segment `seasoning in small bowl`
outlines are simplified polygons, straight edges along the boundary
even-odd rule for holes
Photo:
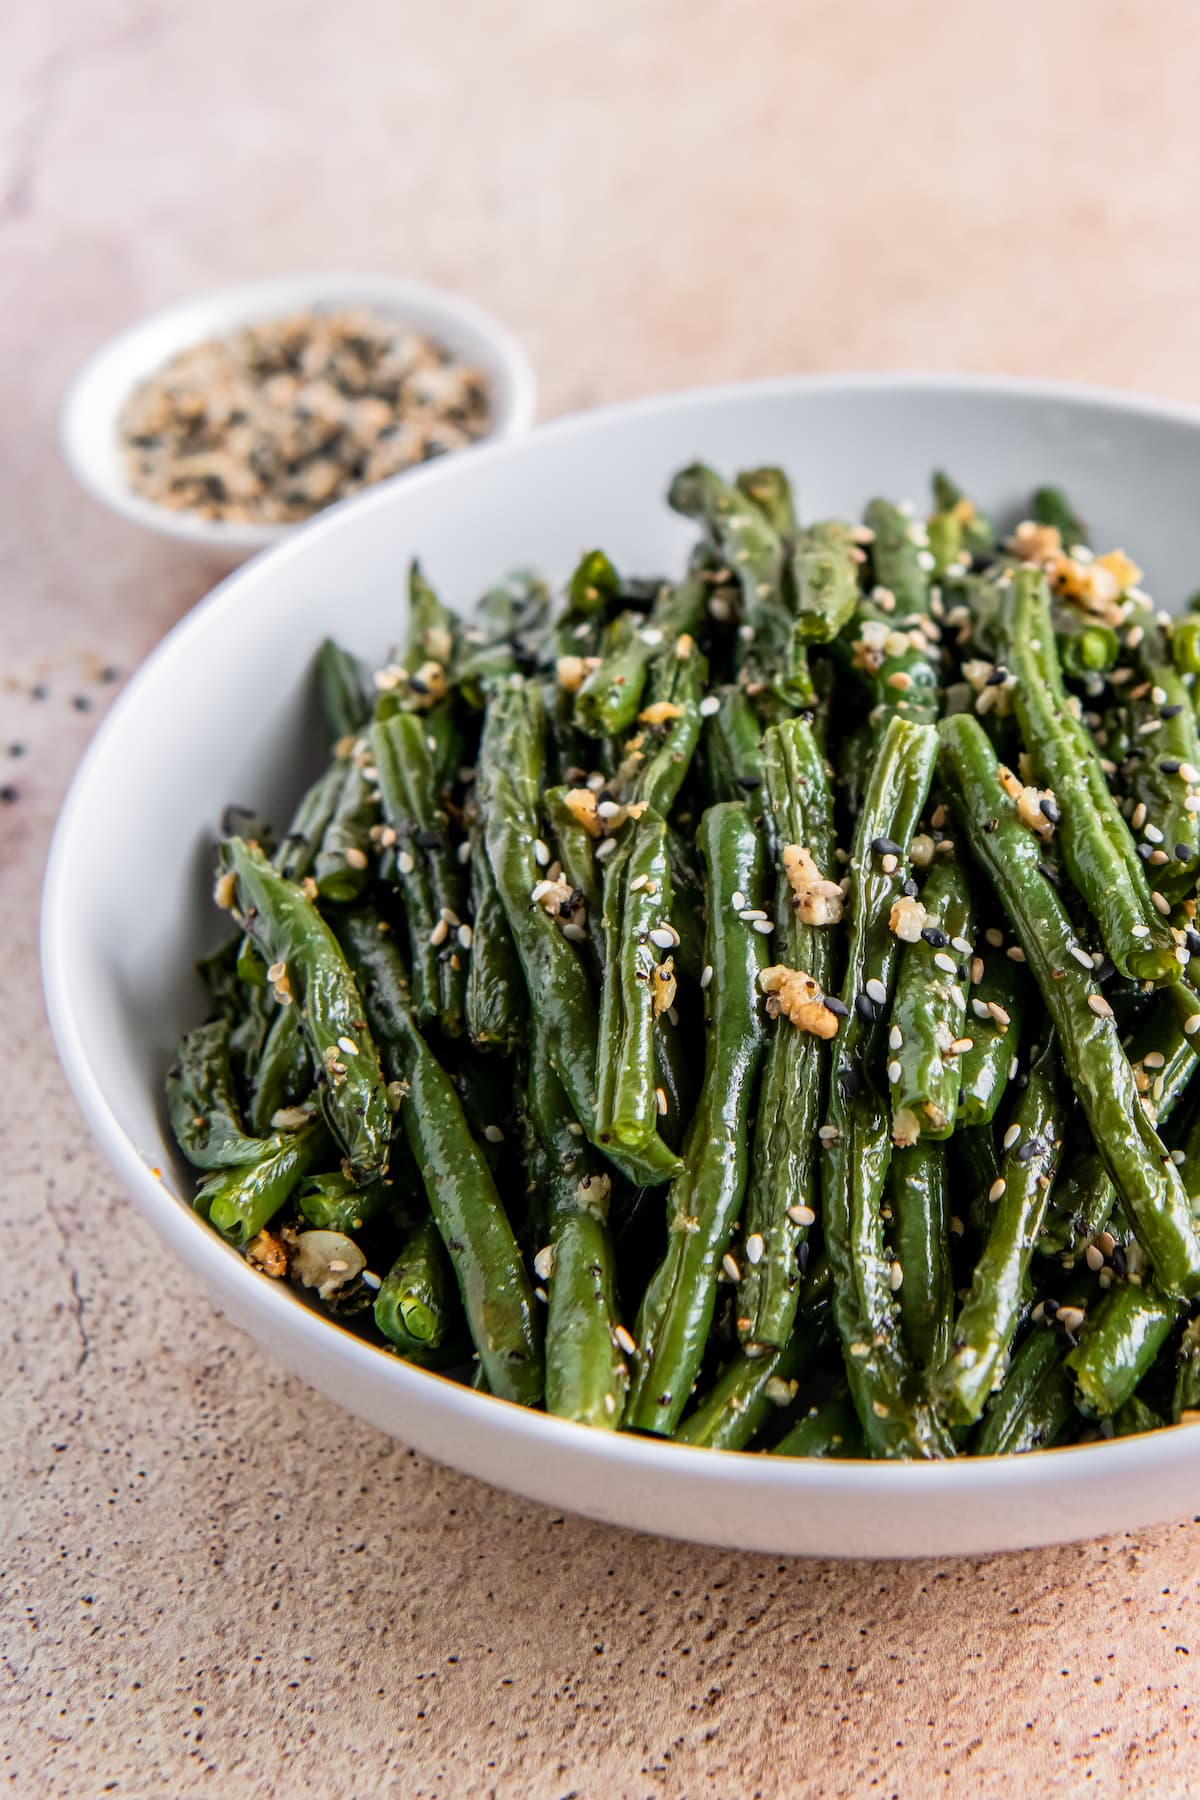
[[[135,491],[153,503],[210,520],[262,525],[293,524],[358,490],[448,451],[464,448],[488,433],[491,413],[488,381],[482,369],[453,356],[441,342],[368,305],[353,305],[331,310],[309,309],[243,327],[181,350],[134,389],[120,413],[118,427],[128,481]]]

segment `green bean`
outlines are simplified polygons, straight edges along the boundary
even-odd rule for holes
[[[366,1021],[361,996],[330,927],[300,889],[277,874],[258,850],[235,837],[224,843],[222,855],[235,880],[238,903],[245,924],[268,964],[282,969],[277,983],[298,1008],[301,1026],[318,1080],[323,1111],[355,1174],[367,1180],[386,1169],[390,1119],[377,1053]]]
[[[217,1019],[184,1035],[166,1079],[167,1108],[171,1128],[186,1157],[197,1168],[216,1169],[256,1162],[264,1151],[258,1135],[248,1135],[243,1124],[229,1052],[230,1025],[226,1019]]]
[[[412,966],[414,1009],[420,1026],[435,1022],[452,1035],[461,1030],[465,1004],[466,970],[457,939],[464,909],[460,863],[451,845],[448,818],[438,796],[436,771],[425,736],[424,721],[411,714],[398,714],[371,727],[370,738],[387,824],[397,835],[396,867],[404,899]]]
[[[1074,1376],[1077,1406],[1088,1416],[1111,1417],[1126,1403],[1168,1339],[1179,1315],[1179,1305],[1148,1283],[1140,1288],[1126,1283],[1112,1288],[1088,1313],[1077,1344],[1065,1359]]]
[[[520,1040],[526,1019],[527,999],[521,967],[488,855],[482,821],[474,816],[469,827],[471,936],[465,1000],[465,1020],[468,1034],[475,1045],[511,1055]]]
[[[913,1144],[919,1137],[946,1138],[954,1129],[960,1081],[975,926],[973,901],[966,866],[953,856],[934,863],[919,897],[927,919],[918,938],[905,942],[900,957],[889,1040],[893,1140],[899,1145]]]
[[[314,1228],[333,1230],[352,1235],[379,1215],[384,1205],[385,1189],[381,1182],[362,1187],[342,1170],[331,1173],[312,1175],[303,1183],[297,1196],[297,1205],[305,1220]]]
[[[1067,1347],[1059,1334],[1037,1326],[1030,1330],[1014,1353],[1003,1387],[991,1395],[971,1450],[978,1456],[1026,1453],[1058,1443],[1079,1418],[1074,1402],[1074,1388],[1065,1360]]]
[[[743,620],[738,642],[737,661],[749,684],[761,684],[786,705],[797,709],[812,703],[813,692],[801,639],[794,638],[792,618],[782,593],[785,547],[767,514],[743,493],[700,463],[677,473],[668,490],[669,503],[676,510],[703,523],[739,583]]]
[[[346,786],[351,764],[346,760],[336,756],[330,765],[305,792],[277,849],[273,861],[274,865],[287,879],[299,882],[309,875],[319,850],[336,814]]]
[[[544,1372],[536,1304],[520,1253],[484,1155],[472,1137],[452,1081],[424,1041],[408,1008],[409,977],[393,934],[379,931],[379,918],[364,908],[345,913],[338,922],[342,942],[360,981],[367,1012],[378,1039],[390,1084],[398,1084],[400,1123],[422,1177],[431,1211],[453,1265],[470,1330],[493,1393],[530,1406],[542,1395]]]
[[[964,716],[942,722],[942,775],[978,865],[989,878],[1015,930],[1056,1032],[1065,1068],[1079,1098],[1098,1150],[1132,1217],[1141,1244],[1167,1292],[1186,1294],[1200,1289],[1200,1252],[1179,1175],[1144,1113],[1108,1002],[1074,955],[1078,936],[1053,884],[1042,871],[1040,841],[1024,824],[1000,781],[996,755],[977,721]]]
[[[1170,653],[1176,668],[1182,676],[1191,676],[1200,673],[1200,618],[1192,616],[1173,619],[1169,640]],[[1194,713],[1197,691],[1194,685],[1191,691],[1192,708]]]
[[[223,1236],[243,1248],[264,1229],[287,1202],[302,1179],[332,1153],[333,1145],[323,1120],[315,1118],[296,1131],[263,1140],[263,1153],[256,1162],[227,1168],[210,1178],[195,1196],[194,1206]]]
[[[476,712],[483,709],[489,684],[514,672],[524,672],[536,656],[537,645],[544,632],[549,609],[550,593],[542,579],[532,572],[519,570],[484,594],[468,623],[460,629],[451,672],[451,685]]]
[[[1052,614],[1059,661],[1066,677],[1085,682],[1089,677],[1110,672],[1116,665],[1120,651],[1120,641],[1112,628],[1084,615],[1067,603],[1053,606]]]
[[[250,1089],[248,1115],[251,1128],[257,1136],[265,1136],[273,1127],[274,1116],[278,1111],[298,1105],[312,1090],[314,1079],[313,1066],[296,1006],[277,1007]]]
[[[961,547],[974,559],[986,559],[993,553],[996,543],[996,531],[991,519],[970,500],[945,471],[935,471],[932,480],[935,507],[940,515],[956,513],[961,533]],[[932,547],[932,521],[930,521]]]
[[[618,848],[605,864],[603,918],[606,944],[599,1027],[596,1078],[595,1130],[601,1146],[613,1139],[620,1145],[639,1151],[656,1135],[658,1118],[653,1020],[674,995],[673,962],[656,946],[655,937],[672,939],[669,921],[671,902],[664,822],[658,814],[648,811],[626,825]]]
[[[433,1219],[420,1223],[410,1232],[374,1300],[374,1319],[382,1334],[404,1355],[425,1353],[440,1348],[451,1322],[449,1284],[445,1250]]]
[[[317,677],[321,700],[331,740],[336,743],[345,738],[358,736],[370,716],[371,704],[367,694],[361,666],[356,658],[330,638],[326,638],[320,647],[316,661]]]
[[[899,1332],[892,1280],[893,1259],[885,1254],[881,1203],[892,1147],[886,1111],[871,1090],[867,1072],[872,1066],[895,977],[898,942],[889,927],[890,912],[908,875],[907,852],[873,848],[881,838],[907,848],[928,795],[936,753],[937,737],[928,727],[896,718],[889,722],[868,782],[851,852],[847,965],[841,999],[848,1013],[835,1038],[826,1148],[821,1177],[825,1249],[834,1277],[834,1307],[850,1386],[868,1446],[873,1454],[926,1456],[952,1453],[950,1440],[916,1391],[915,1373]]]
[[[649,805],[666,818],[686,777],[700,739],[703,722],[700,712],[708,670],[707,662],[688,634],[677,637],[672,648],[664,649],[649,666],[646,712],[653,715],[660,706],[672,710],[657,723],[645,721],[627,747],[616,782],[625,801]]]
[[[1162,1428],[1165,1422],[1161,1416],[1153,1410],[1135,1394],[1125,1403],[1113,1417],[1113,1434],[1116,1438],[1142,1434]]]
[[[1165,634],[1148,606],[1132,615],[1135,621],[1126,640],[1140,634],[1136,654],[1139,682],[1125,690],[1131,744],[1120,769],[1120,780],[1143,840],[1139,849],[1147,858],[1159,854],[1166,859],[1153,868],[1154,883],[1171,900],[1183,899],[1194,891],[1198,874],[1197,819],[1189,807],[1200,784],[1200,736],[1191,693],[1171,661]]]
[[[714,801],[735,801],[757,791],[763,780],[761,758],[762,726],[743,688],[726,686],[715,691],[718,709],[704,721],[702,745],[708,791]]]
[[[855,543],[853,529],[841,520],[828,520],[815,525],[798,535],[790,548],[789,563],[798,626],[802,639],[824,642],[832,641],[852,617],[858,600],[858,568],[861,555]]]
[[[795,1458],[855,1459],[865,1457],[867,1452],[854,1404],[847,1389],[842,1388],[808,1410],[804,1417],[770,1450],[773,1455]]]
[[[1183,1421],[1185,1415],[1200,1410],[1200,1318],[1193,1318],[1183,1330],[1179,1347],[1176,1377],[1172,1401],[1172,1420],[1177,1424]]]
[[[910,1147],[895,1149],[889,1168],[887,1194],[892,1214],[891,1237],[902,1278],[898,1293],[901,1332],[909,1354],[918,1370],[930,1371],[938,1367],[949,1351],[954,1303],[954,1282],[950,1258],[947,1189],[947,1159],[941,1146],[923,1138]]]
[[[547,790],[542,798],[552,849],[556,852],[566,881],[581,897],[585,911],[589,947],[597,975],[603,971],[605,950],[605,933],[603,928],[602,867],[595,859],[595,839],[566,802],[567,788],[560,786]]]
[[[956,1118],[959,1126],[973,1127],[990,1123],[1012,1079],[1021,1032],[1028,984],[1023,970],[1001,947],[990,943],[987,931],[977,937],[967,1034],[972,1046],[959,1058],[959,1087]]]
[[[1090,541],[1087,527],[1075,512],[1063,490],[1050,486],[1042,486],[1034,492],[1032,504],[1033,519],[1040,525],[1048,526],[1058,530],[1063,546],[1068,550],[1077,545],[1088,545]]]
[[[648,617],[631,613],[608,629],[618,633],[596,669],[587,675],[575,698],[576,723],[592,738],[615,736],[628,729],[638,714],[649,668],[664,644],[671,646],[698,631],[706,615],[708,588],[700,571],[692,571],[678,586],[665,588]]]
[[[1130,832],[1110,793],[1092,737],[1068,704],[1054,643],[1046,580],[1039,570],[1022,567],[1014,573],[1003,607],[1005,665],[1015,678],[1014,703],[1026,747],[1043,782],[1053,790],[1059,817],[1056,833],[1071,880],[1095,918],[1108,955],[1121,973],[1139,980],[1170,981],[1181,971],[1169,927],[1154,905]]]
[[[374,844],[372,834],[380,819],[379,794],[366,768],[356,757],[348,764],[336,806],[322,836],[312,867],[321,898],[339,904],[347,904],[358,898],[366,886]]]
[[[817,1210],[817,1131],[824,1109],[828,1057],[822,1039],[781,1018],[776,1024],[766,1056],[744,1213],[745,1245],[738,1299],[739,1333],[745,1343],[779,1345],[786,1342],[794,1321],[799,1280],[797,1253]],[[833,980],[833,935],[830,927],[813,921],[841,916],[840,898],[808,896],[802,917],[783,863],[784,851],[804,847],[823,876],[835,868],[832,801],[826,769],[809,725],[792,719],[769,729],[762,740],[766,811],[776,875],[775,942],[781,963],[810,975],[822,995]]]
[[[799,1379],[809,1373],[822,1342],[822,1321],[816,1317],[805,1316],[798,1321],[785,1346],[754,1358],[738,1352],[674,1433],[676,1442],[719,1450],[743,1450],[749,1446],[773,1417],[795,1397]]]
[[[875,499],[868,504],[865,515],[866,526],[873,536],[870,546],[871,567],[875,583],[891,593],[895,602],[895,616],[898,621],[910,614],[926,614],[929,600],[930,574],[922,556],[924,529],[915,525],[910,515],[884,499]]]
[[[717,1284],[745,1186],[748,1157],[749,1117],[764,1037],[758,988],[765,939],[733,911],[730,898],[739,890],[751,907],[760,907],[763,875],[760,841],[745,805],[732,803],[710,807],[701,820],[699,838],[707,869],[708,921],[705,959],[714,972],[706,989],[706,1060],[702,1094],[686,1138],[683,1170],[668,1195],[668,1247],[644,1295],[634,1335],[637,1349],[626,1421],[634,1428],[670,1435],[679,1422],[698,1371],[715,1306]]]
[[[773,530],[785,541],[794,537],[798,530],[798,519],[790,482],[782,470],[773,466],[763,466],[739,472],[736,478],[736,487],[762,513]]]
[[[1002,1380],[1019,1315],[1035,1240],[1040,1230],[1055,1173],[1064,1127],[1064,1110],[1053,1081],[1053,1040],[1032,1068],[1007,1132],[999,1181],[988,1197],[991,1207],[990,1225],[969,1293],[954,1326],[951,1350],[934,1375],[932,1389],[943,1412],[956,1425],[972,1423],[981,1416],[990,1393]]]
[[[546,1328],[546,1407],[552,1414],[608,1430],[619,1427],[628,1383],[628,1369],[619,1338],[620,1319],[615,1290],[615,1255],[607,1218],[612,1181],[581,1132],[563,1086],[554,1072],[536,1028],[527,1082],[527,1168],[546,1215],[549,1239],[548,1302]]]

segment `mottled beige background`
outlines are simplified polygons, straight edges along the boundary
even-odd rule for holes
[[[696,381],[843,366],[940,366],[1080,376],[1200,400],[1199,12],[1186,0],[947,4],[519,0],[514,4],[283,0],[12,0],[0,44],[0,380],[0,778],[20,791],[0,812],[3,1310],[13,1329],[3,1379],[1,1765],[19,1796],[597,1796],[1181,1794],[1194,1787],[1200,1666],[1198,1522],[1063,1551],[953,1564],[835,1566],[708,1552],[552,1516],[430,1465],[319,1401],[256,1354],[157,1250],[87,1140],[46,1038],[35,971],[35,908],[46,839],[68,776],[113,689],[95,679],[103,662],[127,672],[206,586],[212,571],[108,518],[71,488],[53,450],[53,409],[84,352],[144,308],[219,280],[325,264],[379,267],[457,285],[495,307],[532,346],[547,413]]]

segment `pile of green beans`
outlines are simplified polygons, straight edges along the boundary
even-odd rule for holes
[[[1200,752],[1197,620],[1157,612],[1124,551],[1100,553],[1070,498],[1039,486],[1024,519],[998,527],[948,474],[935,474],[930,511],[875,498],[863,520],[803,519],[783,471],[691,466],[670,482],[668,502],[698,528],[686,568],[650,579],[590,550],[565,582],[562,603],[526,570],[450,608],[414,563],[405,638],[371,672],[331,641],[319,649],[313,686],[328,727],[328,759],[277,836],[253,807],[227,809],[213,879],[229,935],[198,965],[208,1017],[184,1037],[166,1080],[167,1113],[182,1154],[199,1174],[194,1206],[267,1279],[285,1281],[384,1352],[581,1424],[783,1456],[922,1458],[1008,1454],[1200,1419],[1200,942]]]

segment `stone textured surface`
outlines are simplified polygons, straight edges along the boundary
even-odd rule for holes
[[[44,850],[61,792],[109,696],[101,666],[128,671],[209,583],[214,571],[109,519],[72,489],[53,449],[54,405],[81,355],[142,308],[225,278],[321,264],[390,268],[461,286],[497,308],[533,347],[546,413],[690,382],[829,366],[951,366],[1080,376],[1200,400],[1194,183],[1200,140],[1194,85],[1200,14],[1183,0],[1139,10],[1107,0],[972,6],[641,2],[420,7],[411,0],[241,0],[54,0],[6,10],[0,66],[0,555],[0,778],[21,796],[0,808],[6,1369],[1,1404],[0,1765],[17,1795],[242,1796],[994,1795],[1002,1791],[1180,1793],[1194,1785],[1200,1658],[1198,1521],[1086,1547],[945,1566],[827,1565],[712,1553],[554,1517],[442,1470],[351,1422],[252,1353],[153,1245],[87,1141],[48,1044],[36,982],[35,911]]]

